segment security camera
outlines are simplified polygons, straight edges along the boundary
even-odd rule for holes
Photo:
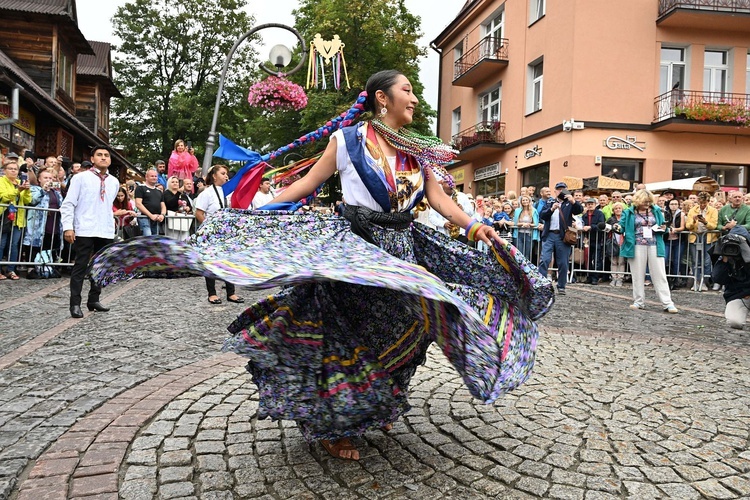
[[[573,122],[571,121],[566,121],[568,120],[564,121],[563,120],[562,128],[563,126],[563,131],[568,132],[572,131],[573,127]]]

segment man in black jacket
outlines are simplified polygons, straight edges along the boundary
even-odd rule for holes
[[[738,242],[739,256],[722,255],[722,244],[726,237],[721,238],[710,252],[713,263],[712,270],[712,282],[725,286],[723,295],[726,303],[725,316],[728,326],[737,329],[743,329],[747,319],[747,315],[750,307],[750,243],[750,233],[742,225],[731,228],[730,235],[735,235],[740,237],[733,241]]]
[[[563,182],[558,182],[555,186],[555,195],[547,200],[540,214],[540,219],[544,224],[542,235],[542,254],[539,269],[541,275],[546,276],[553,254],[557,265],[558,294],[564,295],[567,280],[568,263],[572,246],[564,243],[563,239],[566,228],[573,224],[573,216],[583,213],[583,207],[573,197],[567,189],[567,185]]]

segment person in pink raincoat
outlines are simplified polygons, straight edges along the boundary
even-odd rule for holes
[[[197,158],[188,152],[185,143],[182,139],[178,139],[175,143],[174,149],[170,157],[168,164],[168,177],[175,176],[181,179],[193,178],[193,173],[197,171],[199,166]]]

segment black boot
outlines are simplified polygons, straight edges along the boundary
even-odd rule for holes
[[[71,305],[70,308],[71,317],[76,318],[82,318],[85,316],[84,315],[81,309],[80,305]]]
[[[110,308],[104,306],[101,302],[97,301],[98,302],[87,303],[87,307],[89,311],[93,311],[104,312],[110,311]]]

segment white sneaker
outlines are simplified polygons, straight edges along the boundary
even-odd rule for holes
[[[720,291],[721,289],[721,285],[717,283],[714,283],[712,287],[712,291]]]
[[[679,310],[673,305],[670,306],[664,309],[667,313],[675,314],[679,313]]]
[[[629,308],[633,310],[643,310],[644,308],[644,307],[634,303],[630,305]]]
[[[622,287],[623,285],[623,281],[622,279],[618,279],[616,283],[616,287]]]
[[[707,291],[709,290],[706,284],[704,282],[700,287],[700,291]]]

